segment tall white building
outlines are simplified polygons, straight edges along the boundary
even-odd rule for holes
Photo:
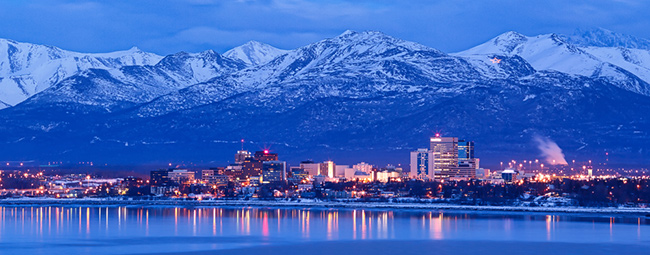
[[[356,164],[352,167],[355,171],[364,172],[369,174],[372,173],[373,165],[368,164],[364,162],[363,162]]]
[[[315,163],[311,161],[302,161],[300,165],[301,168],[309,174],[307,175],[314,176],[319,175],[320,173],[321,164],[319,163]]]
[[[410,177],[412,178],[433,180],[435,177],[434,158],[434,154],[432,151],[425,149],[419,149],[416,151],[412,151],[410,157]]]
[[[335,176],[335,165],[333,161],[326,161],[322,163],[320,169],[320,174],[323,175],[324,175],[330,178],[334,178]]]
[[[443,178],[449,178],[452,170],[458,168],[458,138],[454,137],[442,137],[437,133],[436,136],[430,138],[430,150],[433,154],[434,162],[434,168],[436,177]]]
[[[335,165],[335,176],[340,177],[344,177],[345,175],[345,170],[351,167],[348,165]]]

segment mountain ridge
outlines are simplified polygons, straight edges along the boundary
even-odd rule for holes
[[[471,58],[477,56],[483,56],[491,54],[502,54],[511,56],[516,55],[520,56],[530,63],[537,70],[555,70],[567,73],[609,80],[621,88],[645,95],[650,97],[650,69],[643,64],[650,63],[650,51],[640,50],[621,50],[620,48],[580,47],[568,41],[566,37],[556,34],[548,34],[528,37],[515,32],[506,32],[484,43],[464,51],[452,54],[453,55]]]
[[[518,40],[510,50],[461,55],[445,53],[432,48],[372,31],[361,32],[347,31],[338,36],[322,40],[287,52],[266,63],[251,66],[211,51],[196,54],[180,53],[169,55],[170,59],[153,66],[131,66],[99,71],[88,70],[89,82],[74,82],[70,80],[83,78],[83,72],[20,104],[0,111],[0,143],[6,144],[0,154],[15,158],[30,151],[39,158],[84,158],[138,162],[181,160],[216,160],[225,163],[244,137],[251,146],[263,148],[270,145],[289,160],[300,160],[314,154],[320,157],[363,158],[380,162],[387,160],[389,155],[404,163],[409,150],[425,146],[428,138],[435,131],[476,141],[483,161],[490,164],[507,159],[503,156],[535,158],[536,146],[531,146],[532,136],[550,136],[573,158],[584,159],[607,150],[614,159],[645,158],[650,153],[642,149],[650,139],[648,118],[642,113],[650,110],[650,97],[621,86],[606,75],[581,75],[534,67],[525,54],[509,54],[531,40],[563,54],[574,53],[591,60],[591,54],[553,34],[525,40],[515,32],[499,39],[505,42]],[[55,90],[64,89],[90,89],[82,95],[68,96]],[[195,67],[216,71],[196,81]],[[124,94],[102,93],[106,88],[123,87]],[[615,73],[631,79],[639,78],[622,68]],[[150,90],[144,86],[161,86],[162,90]],[[177,74],[167,84],[158,82]],[[46,100],[47,95],[60,101]]]
[[[13,106],[63,80],[83,70],[94,68],[110,69],[128,65],[141,65],[154,64],[163,57],[154,54],[143,52],[137,48],[109,53],[79,53],[63,50],[57,47],[25,43],[0,38],[0,100],[7,105]],[[0,105],[0,109],[5,108]]]

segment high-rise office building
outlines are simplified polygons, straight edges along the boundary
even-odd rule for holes
[[[444,179],[449,178],[452,170],[458,166],[458,138],[454,137],[441,137],[438,133],[435,136],[430,138],[430,150],[433,154],[434,164],[435,177]]]
[[[479,159],[475,158],[474,151],[474,141],[458,140],[458,165],[456,168],[452,168],[452,170],[449,174],[451,178],[470,179],[476,178],[476,172],[479,168]]]
[[[241,164],[231,164],[226,167],[223,171],[223,174],[230,177],[231,179],[237,181],[243,181],[247,179],[248,177],[244,174],[243,167],[243,163]]]
[[[201,173],[201,179],[206,182],[207,182],[215,176],[215,171],[213,170],[202,170]]]
[[[458,143],[458,160],[461,161],[469,161],[474,158],[474,142],[472,141],[459,140]]]
[[[372,173],[373,165],[367,164],[369,163],[362,162],[357,164],[356,164],[351,167],[356,171],[364,172],[369,174]]]
[[[241,151],[237,151],[237,152],[235,155],[235,163],[242,163],[244,162],[246,158],[251,157],[251,153],[245,150],[239,150]]]
[[[188,169],[174,169],[168,172],[168,177],[170,181],[175,183],[184,185],[187,184],[192,184],[195,179],[195,172],[187,170]]]
[[[434,165],[434,156],[433,152],[427,149],[419,149],[416,151],[412,151],[410,157],[410,177],[412,178],[433,180],[435,176]]]
[[[278,154],[276,153],[272,153],[268,150],[265,150],[261,151],[256,151],[254,155],[254,157],[256,160],[263,161],[277,161],[278,159]]]
[[[281,182],[286,180],[286,162],[282,161],[264,161],[262,165],[262,176],[261,183],[265,184],[275,182]]]
[[[300,167],[310,175],[313,176],[319,175],[320,171],[321,164],[320,163],[316,163],[312,161],[303,161],[300,163]]]
[[[334,178],[335,176],[335,163],[332,161],[326,161],[322,163],[321,164],[320,171],[319,175],[324,175],[330,178]]]
[[[345,169],[347,169],[351,167],[348,165],[335,165],[335,176],[340,177],[344,177],[345,175]]]
[[[289,171],[287,173],[288,178],[289,176],[298,181],[304,180],[308,180],[309,176],[309,173],[303,167],[299,166],[292,166],[294,167],[290,167]]]
[[[167,170],[158,170],[154,171],[150,171],[150,185],[153,186],[159,186],[168,185],[169,183],[169,179],[168,175],[169,171]]]
[[[241,167],[242,172],[240,180],[247,179],[253,176],[260,176],[262,172],[262,161],[256,159],[251,157],[248,157],[242,162]]]

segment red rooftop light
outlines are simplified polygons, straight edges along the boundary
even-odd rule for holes
[[[268,154],[269,152],[269,150],[264,150],[264,154]]]

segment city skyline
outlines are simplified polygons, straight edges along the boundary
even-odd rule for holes
[[[0,205],[0,254],[53,254],[262,254],[273,255],[353,253],[357,255],[409,254],[474,255],[510,254],[557,255],[646,254],[650,247],[650,61],[650,1],[635,0],[564,1],[560,0],[412,0],[34,0],[26,1],[0,1]]]

